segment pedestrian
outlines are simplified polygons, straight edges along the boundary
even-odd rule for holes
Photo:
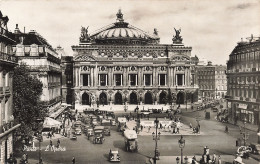
[[[216,164],[217,160],[217,157],[215,153],[214,152],[212,159],[212,164]]]
[[[143,129],[143,125],[141,125],[141,133]]]
[[[225,126],[225,132],[228,133],[228,128],[229,127]]]
[[[75,164],[76,161],[74,156],[72,159],[72,164]]]
[[[177,126],[177,132],[175,132],[179,134],[179,128]]]
[[[218,163],[216,164],[221,164],[221,158],[219,154],[218,159]]]
[[[50,145],[50,150],[53,150],[53,145],[52,140],[50,140],[50,144],[49,147]]]
[[[197,162],[196,161],[196,157],[194,155],[192,159],[192,164],[196,164]]]
[[[59,149],[60,144],[60,140],[58,138],[57,142],[57,146]]]
[[[200,124],[198,124],[198,133],[200,133]]]
[[[160,122],[160,129],[162,129],[162,124]]]
[[[150,131],[151,127],[149,125],[148,130],[148,134]]]

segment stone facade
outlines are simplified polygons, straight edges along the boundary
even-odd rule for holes
[[[18,57],[19,63],[25,63],[30,67],[32,76],[36,76],[43,84],[43,92],[41,98],[41,100],[45,102],[46,105],[49,109],[51,111],[60,106],[61,102],[61,92],[60,94],[61,86],[61,69],[60,65],[61,61],[60,55],[51,47],[44,38],[35,31],[31,31],[28,33],[22,33],[19,29],[17,24],[14,34],[14,36],[17,42],[13,47],[14,54]]]
[[[13,56],[12,53],[12,46],[15,42],[15,40],[11,37],[11,33],[7,30],[7,27],[8,17],[2,15],[1,10],[0,13],[0,146],[0,163],[5,163],[9,156],[13,151],[13,143],[12,136],[14,131],[19,125],[14,126],[13,109],[13,91],[12,86],[13,80],[13,70],[14,68],[17,64],[17,57]]]
[[[227,90],[226,70],[226,66],[218,65],[212,65],[212,63],[210,61],[207,66],[199,65],[197,66],[197,70],[198,84],[200,89],[199,93],[200,97],[206,100],[210,100],[215,99],[224,98],[226,94]]]
[[[246,122],[252,125],[260,126],[260,88],[259,84],[260,76],[259,70],[260,72],[260,41],[259,37],[254,37],[252,36],[248,38],[247,37],[248,41],[240,41],[229,56],[229,60],[227,64],[227,74],[228,88],[227,95],[228,105],[230,113],[230,120],[235,122],[239,121]]]
[[[192,74],[195,68],[195,64],[191,62],[191,52],[192,48],[184,46],[179,30],[176,30],[176,34],[174,37],[174,44],[164,45],[166,44],[159,44],[159,37],[156,28],[153,35],[147,33],[124,22],[123,15],[120,10],[117,14],[117,22],[107,28],[103,28],[95,33],[89,34],[87,30],[83,28],[81,33],[80,44],[72,47],[74,52],[73,59],[74,66],[73,70],[74,82],[75,105],[76,109],[85,108],[99,104],[166,104],[170,94],[175,98],[178,104],[184,104],[186,100],[191,101],[191,99],[195,100],[197,87],[195,86]]]

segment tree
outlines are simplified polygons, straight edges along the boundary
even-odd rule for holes
[[[22,139],[26,138],[30,138],[33,134],[33,132],[34,128],[38,126],[36,120],[37,118],[44,119],[47,115],[47,110],[48,109],[44,108],[43,104],[40,100],[40,97],[42,93],[42,89],[43,85],[41,81],[35,77],[30,75],[30,69],[26,64],[22,63],[19,66],[15,67],[14,71],[13,80],[13,102],[14,106],[13,107],[14,111],[13,113],[15,121],[20,123],[21,125],[17,132],[20,136],[21,134]]]

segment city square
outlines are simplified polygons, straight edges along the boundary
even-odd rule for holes
[[[104,0],[94,1],[52,1],[41,0],[33,1],[0,1],[0,149],[0,163],[7,164],[50,164],[63,163],[82,164],[86,163],[95,164],[112,163],[139,164],[166,164],[170,163],[191,164],[254,164],[260,162],[260,91],[259,87],[260,73],[260,22],[258,16],[260,4],[258,0],[242,1],[231,0],[227,2],[223,0],[217,2],[209,1],[176,0],[170,1],[123,1],[117,0],[109,2]]]

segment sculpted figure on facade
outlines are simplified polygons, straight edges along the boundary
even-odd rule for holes
[[[178,44],[182,43],[182,39],[183,40],[181,36],[180,35],[181,29],[177,30],[178,29],[174,28],[175,32],[175,37],[174,35],[172,40],[174,44]]]
[[[90,41],[90,37],[88,33],[88,29],[89,25],[87,28],[83,27],[81,27],[81,31],[80,42],[89,42]]]

